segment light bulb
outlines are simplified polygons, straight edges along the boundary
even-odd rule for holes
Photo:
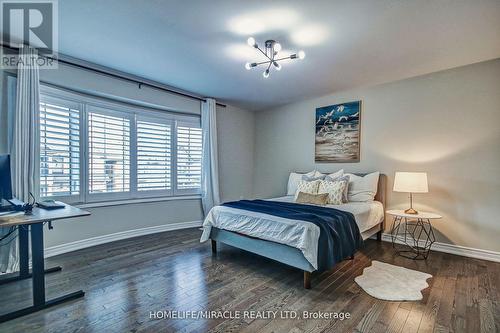
[[[305,52],[301,50],[301,51],[298,52],[298,55],[299,59],[304,59],[305,57]]]
[[[273,47],[274,51],[277,52],[281,51],[282,47],[280,43],[275,43]]]
[[[269,76],[269,70],[267,70],[263,73],[263,77],[265,78],[268,78]]]
[[[248,45],[254,47],[256,43],[254,38],[253,37],[249,37],[247,40]]]
[[[245,65],[245,68],[248,70],[252,69],[251,68],[251,64],[247,62]]]
[[[281,66],[278,62],[273,62],[274,67],[275,65],[276,70],[280,71],[282,67]]]

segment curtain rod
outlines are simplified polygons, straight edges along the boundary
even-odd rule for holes
[[[76,63],[68,60],[60,59],[52,58],[54,57],[45,56],[46,58],[54,60],[60,63],[81,69],[94,72],[103,75],[119,79],[137,84],[141,89],[141,86],[145,86],[181,96],[201,101],[206,101],[206,98],[201,97],[168,88],[163,84],[152,81],[141,79],[139,78],[135,79],[109,71]],[[10,47],[2,43],[0,45],[1,47],[15,51],[19,51],[19,48]],[[226,108],[226,105],[218,102],[217,101],[216,105],[222,107]]]
[[[56,84],[41,80],[40,81],[40,85],[61,90],[82,96],[89,96],[93,98],[97,98],[105,101],[130,107],[131,106],[149,109],[160,112],[167,112],[172,114],[176,114],[187,117],[200,117],[200,114],[180,111],[169,109],[162,106],[157,105],[153,104],[134,101],[130,101],[120,98],[117,99],[97,94],[79,90]],[[10,72],[6,72],[5,75],[12,77],[17,78],[17,74]]]

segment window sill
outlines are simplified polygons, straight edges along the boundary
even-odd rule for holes
[[[172,201],[181,200],[192,200],[201,199],[201,195],[188,195],[184,196],[174,196],[170,197],[150,198],[127,199],[123,200],[107,201],[89,203],[81,204],[75,204],[74,206],[84,209],[89,208],[107,207],[124,205],[145,203],[160,202]]]

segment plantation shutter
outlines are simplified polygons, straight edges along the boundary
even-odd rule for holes
[[[43,99],[40,103],[40,197],[78,196],[80,193],[80,105],[72,102],[61,99]]]
[[[126,114],[122,116],[94,111],[88,112],[88,180],[88,194],[107,193],[122,193],[130,191],[130,120]]]
[[[159,191],[167,191],[172,189],[172,184],[171,180],[172,174],[172,122],[167,120],[153,120],[146,118],[138,117],[137,122],[137,189],[139,192],[152,191],[157,195]]]
[[[179,192],[200,193],[201,185],[201,170],[202,148],[202,131],[199,124],[179,122],[177,128],[177,191]]]

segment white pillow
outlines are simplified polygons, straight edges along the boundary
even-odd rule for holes
[[[349,175],[350,178],[348,192],[348,201],[361,202],[373,201],[377,191],[378,186],[379,172],[375,172],[363,176],[363,177],[348,173],[345,175]]]
[[[339,170],[333,173],[327,175],[327,177],[329,177],[333,179],[340,177],[344,175],[344,170],[342,169],[340,170]]]
[[[321,180],[308,181],[302,180],[298,183],[297,189],[295,195],[295,200],[296,200],[299,193],[300,192],[312,194],[316,194],[318,193],[318,189],[321,182]]]
[[[289,177],[287,188],[287,195],[295,195],[295,194],[297,190],[298,183],[301,181],[303,176],[305,175],[309,177],[313,177],[317,171],[316,172],[315,170],[305,174],[296,173],[292,172]]]
[[[343,204],[343,194],[345,189],[348,185],[348,179],[333,181],[323,180],[320,184],[318,190],[318,194],[328,193],[328,204],[339,205]]]
[[[313,178],[318,178],[326,176],[326,174],[324,174],[316,170],[315,169]]]

